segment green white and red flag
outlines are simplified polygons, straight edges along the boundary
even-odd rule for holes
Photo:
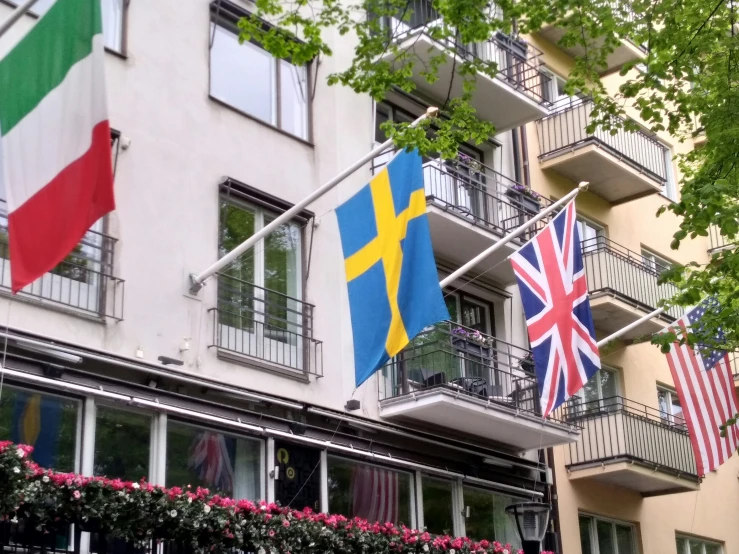
[[[0,62],[0,191],[7,200],[12,290],[17,291],[52,269],[68,255],[97,220],[115,208],[110,135],[104,77],[104,48],[100,0],[57,0],[47,12]]]

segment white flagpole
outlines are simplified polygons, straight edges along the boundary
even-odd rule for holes
[[[0,37],[2,37],[22,16],[30,10],[30,8],[39,0],[28,0],[23,4],[18,6],[2,24],[0,24]]]
[[[635,321],[610,335],[607,337],[597,342],[598,349],[599,348],[618,338],[647,321],[660,315],[665,312],[665,308],[659,308]]]
[[[541,211],[531,219],[475,257],[463,265],[448,276],[441,280],[439,284],[442,289],[474,267],[483,260],[512,240],[516,238],[529,228],[558,208],[576,197],[579,192],[586,190],[589,183],[583,181],[572,191],[545,209]]]
[[[214,275],[279,227],[290,220],[307,206],[328,192],[364,165],[393,145],[393,140],[389,139],[382,144],[376,147],[367,154],[295,205],[283,213],[256,233],[199,274],[191,274],[190,294],[197,294],[203,286],[205,281]],[[438,107],[429,107],[425,113],[414,121],[410,126],[416,126],[425,119],[435,117],[438,113]]]

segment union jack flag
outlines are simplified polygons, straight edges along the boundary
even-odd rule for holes
[[[600,368],[599,352],[596,343],[576,218],[574,201],[568,204],[545,228],[510,258],[519,286],[525,314],[539,388],[542,414],[545,417],[582,388],[585,384]]]
[[[223,434],[205,431],[197,435],[191,446],[188,465],[207,486],[214,487],[230,495],[233,487],[233,465],[226,438]]]

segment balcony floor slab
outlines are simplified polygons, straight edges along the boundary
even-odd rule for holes
[[[590,296],[590,303],[595,329],[605,336],[609,335],[636,321],[648,313],[644,309],[636,307],[608,293],[597,293]],[[669,323],[658,318],[653,318],[622,336],[620,340],[631,340],[641,336],[653,334],[663,330]]]
[[[691,478],[661,471],[657,468],[646,467],[631,461],[617,460],[613,462],[580,468],[572,466],[568,468],[568,476],[571,481],[593,480],[618,486],[639,492],[644,496],[653,496],[700,490],[700,485],[696,478]]]

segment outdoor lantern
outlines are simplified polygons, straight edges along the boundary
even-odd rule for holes
[[[546,532],[551,508],[549,504],[530,502],[508,505],[504,510],[514,519],[521,542],[524,554],[539,554],[542,541]]]

